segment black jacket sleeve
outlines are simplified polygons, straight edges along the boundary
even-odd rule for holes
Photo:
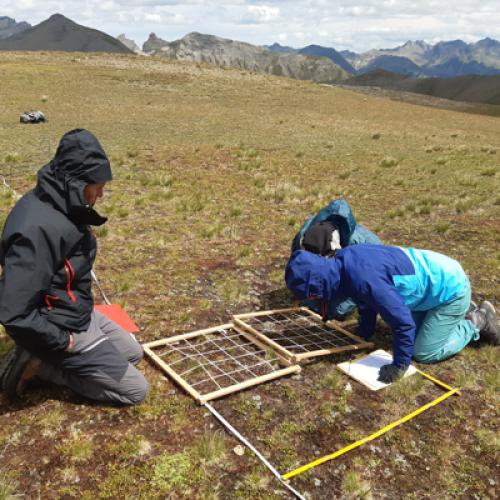
[[[31,351],[56,351],[63,350],[67,347],[69,340],[69,332],[61,329],[47,320],[45,316],[40,314],[40,310],[43,304],[45,290],[49,289],[54,274],[58,264],[62,259],[61,245],[51,245],[47,236],[43,230],[39,229],[30,236],[16,235],[10,241],[4,257],[4,265],[0,290],[0,322],[15,342]]]

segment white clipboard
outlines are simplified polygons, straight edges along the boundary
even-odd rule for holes
[[[343,362],[337,365],[338,368],[352,378],[374,391],[379,390],[390,385],[377,380],[381,366],[392,363],[393,359],[392,355],[381,349],[352,362]],[[411,364],[404,376],[405,377],[412,375],[416,372],[416,368]]]

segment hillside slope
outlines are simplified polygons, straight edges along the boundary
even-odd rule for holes
[[[133,53],[118,40],[100,31],[82,26],[59,14],[55,14],[46,20],[35,26],[25,30],[6,39],[0,41],[0,50],[21,51],[39,51],[46,50],[50,51],[85,52],[104,52]]]
[[[494,76],[486,76],[472,75],[450,78],[413,78],[394,73],[381,70],[377,70],[351,79],[344,84],[356,86],[373,86],[395,90],[423,94],[448,99],[498,105],[500,101],[500,75]]]

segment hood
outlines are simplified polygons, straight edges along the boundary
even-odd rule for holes
[[[294,252],[290,258],[286,267],[285,276],[286,285],[295,298],[301,300],[305,300],[313,298],[328,302],[329,303],[334,297],[339,287],[340,279],[339,261],[335,259],[329,259],[303,250],[299,250]]]
[[[77,225],[102,225],[107,219],[99,215],[86,201],[84,197],[85,185],[106,182],[112,180],[112,175],[109,161],[102,147],[93,134],[83,129],[76,129],[67,133],[62,137],[53,160],[38,172],[38,181],[35,192],[40,199],[52,203],[55,208],[65,214]]]
[[[339,228],[340,238],[340,243],[342,247],[348,246],[350,238],[356,227],[357,223],[355,219],[350,206],[342,197],[341,199],[334,200],[328,205],[319,211],[319,212],[310,222],[309,226],[318,222],[327,220],[331,222]]]

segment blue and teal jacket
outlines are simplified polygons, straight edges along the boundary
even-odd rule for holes
[[[334,259],[328,259],[306,251],[297,251],[292,254],[286,269],[285,278],[287,286],[294,296],[301,300],[312,298],[319,299],[328,303],[350,296],[357,305],[360,313],[358,334],[366,339],[372,336],[375,330],[377,312],[393,331],[393,364],[399,367],[406,367],[411,361],[416,334],[416,328],[411,311],[426,311],[447,303],[465,295],[470,287],[469,280],[458,262],[444,255],[431,251],[379,245],[356,245],[338,251]]]
[[[301,242],[305,233],[313,224],[325,221],[330,221],[338,228],[340,236],[340,243],[343,248],[351,245],[364,244],[382,244],[382,242],[376,235],[361,224],[358,224],[348,203],[342,198],[331,202],[314,216],[309,218],[303,225],[293,239],[291,249],[292,253],[297,250],[301,249]],[[351,313],[356,306],[354,302],[348,298],[340,300],[335,299],[328,304],[328,319],[343,317]],[[319,313],[321,305],[320,301],[314,300],[306,300],[301,303]]]

